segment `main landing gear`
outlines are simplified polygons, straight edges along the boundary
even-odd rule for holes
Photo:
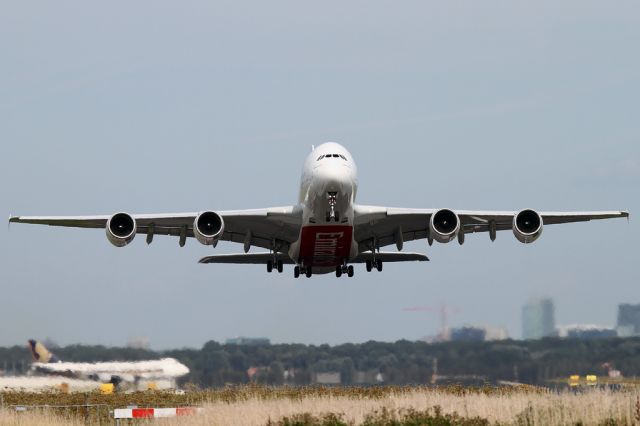
[[[267,272],[270,273],[273,271],[275,265],[276,270],[280,273],[284,272],[283,271],[283,264],[282,260],[280,260],[274,261],[271,260],[267,261]]]
[[[343,273],[346,273],[348,277],[353,277],[354,273],[354,269],[353,265],[344,265],[340,266],[336,266],[336,277],[341,277]]]
[[[309,267],[305,267],[297,266],[297,264],[294,268],[294,278],[298,278],[299,277],[301,273],[305,275],[309,279],[312,275],[312,269],[309,265]]]
[[[366,260],[366,268],[367,272],[371,272],[373,268],[375,268],[379,271],[382,271],[383,267],[383,264],[381,260],[373,260],[375,261],[370,260]]]

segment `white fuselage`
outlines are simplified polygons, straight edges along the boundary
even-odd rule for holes
[[[299,201],[302,208],[302,224],[299,239],[291,245],[289,255],[301,265],[313,268],[313,274],[334,272],[336,268],[358,255],[358,245],[353,236],[354,214],[353,207],[357,191],[357,168],[351,155],[343,146],[329,141],[315,148],[306,159],[303,168],[300,188]]]

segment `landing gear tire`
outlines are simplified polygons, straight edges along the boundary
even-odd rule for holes
[[[283,271],[283,262],[282,260],[278,260],[277,263],[277,271],[280,273],[284,272]]]
[[[377,263],[376,267],[379,272],[381,272],[383,269],[383,265],[382,261],[377,261]]]
[[[366,268],[367,272],[371,272],[372,270],[372,261],[370,260],[366,260]]]
[[[342,276],[342,268],[341,266],[337,266],[336,269],[336,277],[338,277],[338,278]]]
[[[312,276],[312,269],[310,266],[306,268],[306,277],[309,278]]]
[[[270,259],[268,262],[267,260],[267,272],[270,273],[272,272],[273,268],[273,263]]]
[[[353,265],[349,265],[347,271],[348,277],[353,277],[354,273],[354,269]]]
[[[299,266],[295,266],[294,269],[294,278],[298,278],[300,275],[300,268]]]

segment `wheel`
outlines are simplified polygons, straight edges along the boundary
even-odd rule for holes
[[[347,271],[348,277],[353,277],[354,273],[354,269],[353,265],[349,265]]]
[[[372,261],[370,260],[366,260],[366,268],[367,272],[371,272],[372,268]]]
[[[300,275],[300,268],[299,266],[295,266],[294,269],[294,278],[298,278]]]
[[[312,269],[310,266],[306,268],[306,277],[309,278],[312,276]]]
[[[272,272],[273,268],[273,263],[270,259],[268,262],[267,260],[267,272],[270,273]]]
[[[283,271],[283,262],[282,260],[278,260],[277,263],[277,271],[280,273],[284,272]]]
[[[378,271],[382,271],[383,269],[383,265],[382,261],[377,261],[377,265],[376,266]]]
[[[341,277],[342,273],[342,268],[341,266],[337,266],[336,269],[336,277]]]

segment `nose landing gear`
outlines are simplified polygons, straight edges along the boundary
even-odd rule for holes
[[[339,222],[339,212],[337,212],[335,208],[337,203],[337,192],[327,192],[327,198],[329,206],[329,211],[327,211],[325,219],[327,223],[332,221]]]

